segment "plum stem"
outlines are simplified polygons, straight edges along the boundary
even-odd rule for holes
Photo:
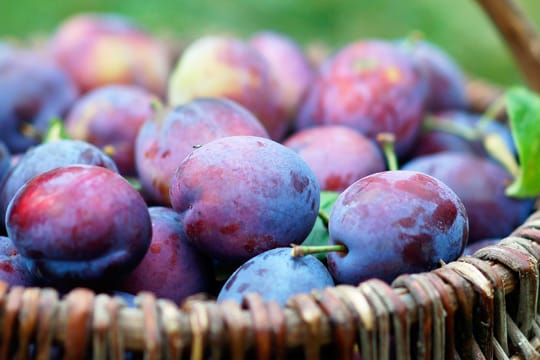
[[[291,244],[292,249],[290,254],[294,257],[302,257],[307,255],[314,254],[333,252],[339,252],[346,253],[348,250],[346,246],[342,244],[330,245],[309,246],[303,245]]]
[[[391,133],[384,132],[377,134],[376,139],[381,145],[388,165],[388,169],[393,171],[398,169],[398,163],[394,145],[395,143],[395,136]]]
[[[441,118],[436,119],[432,116],[427,116],[423,122],[423,129],[430,131],[439,131],[448,133],[456,135],[470,141],[478,140],[480,138],[480,134],[476,128],[466,126],[458,123],[449,119]]]
[[[157,98],[153,98],[151,101],[151,107],[154,112],[158,112],[162,110],[164,107],[163,103]]]
[[[46,132],[44,137],[43,142],[50,142],[63,139],[69,139],[69,137],[63,123],[62,119],[56,117],[51,120],[49,126]],[[25,128],[26,131],[30,129],[33,133],[33,137],[37,136],[37,131],[30,125],[28,125],[32,128]]]
[[[484,147],[489,154],[495,159],[515,178],[519,175],[520,168],[515,158],[513,153],[509,150],[507,145],[500,135],[494,133],[490,133],[485,136],[483,140]]]
[[[328,228],[329,220],[329,215],[324,210],[320,209],[319,209],[318,213],[318,217],[320,218],[323,223],[323,225],[327,228]]]
[[[490,122],[494,121],[506,106],[506,96],[502,95],[493,101],[487,108],[481,116],[476,126],[479,131],[483,131]]]

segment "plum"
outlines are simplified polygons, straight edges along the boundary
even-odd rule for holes
[[[427,96],[427,80],[409,56],[392,43],[381,40],[362,40],[347,45],[327,60],[320,69],[320,74],[311,87],[300,107],[296,124],[297,130],[317,125],[330,124],[351,126],[374,140],[380,132],[394,133],[395,138],[395,146],[398,157],[402,157],[411,150],[420,132]]]
[[[9,203],[6,215],[7,234],[33,274],[45,281],[60,287],[79,286],[101,286],[112,282],[132,270],[143,258],[149,248],[152,232],[150,215],[142,196],[119,174],[106,168],[92,165],[71,165],[53,169],[34,177],[21,188]]]
[[[32,275],[26,266],[19,253],[9,238],[4,236],[0,236],[0,281],[5,282],[11,286],[19,285],[28,287],[37,285],[37,281]]]
[[[119,287],[123,291],[134,294],[143,291],[152,291],[157,297],[170,299],[180,305],[186,297],[198,293],[209,293],[213,286],[214,278],[212,261],[188,241],[181,225],[180,215],[172,209],[164,207],[150,207],[149,211],[152,222],[152,238],[149,250],[139,265],[123,279]]]
[[[109,84],[127,84],[138,85],[163,98],[165,96],[167,80],[171,69],[171,60],[167,47],[163,43],[133,22],[129,18],[114,14],[83,13],[72,16],[61,23],[52,37],[50,46],[54,57],[58,62],[70,75],[74,80],[81,92],[85,93],[94,88]]]
[[[250,135],[262,137],[268,137],[268,133],[260,122],[247,109],[231,100],[216,98],[199,98],[171,109],[166,109],[144,123],[137,136],[135,146],[135,152],[136,168],[143,191],[149,202],[161,205],[170,205],[169,194],[170,179],[184,158],[196,147],[221,137],[235,135]]]
[[[476,240],[478,241],[468,244],[465,248],[463,254],[463,256],[469,256],[474,255],[475,252],[487,246],[495,245],[499,243],[502,239],[500,238],[485,238],[487,239]]]
[[[233,300],[241,304],[244,295],[254,292],[258,293],[267,301],[276,301],[283,307],[290,297],[299,293],[307,293],[313,290],[334,286],[334,281],[325,266],[313,256],[295,257],[291,256],[291,248],[280,247],[266,251],[252,258],[240,266],[227,280],[218,295],[217,301]]]
[[[284,108],[287,116],[290,121],[294,119],[300,102],[316,76],[315,70],[299,45],[293,39],[286,35],[275,31],[261,31],[252,35],[248,42],[252,46],[259,52],[268,63],[277,87],[277,100],[280,107]]]
[[[94,165],[105,167],[113,171],[118,172],[117,167],[112,159],[98,148],[93,145],[83,141],[66,139],[43,143],[32,148],[25,152],[13,167],[9,170],[1,184],[0,191],[0,199],[1,223],[4,223],[5,212],[10,201],[17,191],[28,181],[35,176],[47,171],[58,167],[76,164]]]
[[[530,199],[517,199],[506,196],[505,191],[506,187],[512,180],[512,176],[503,168],[494,162],[486,158],[473,155],[468,153],[450,152],[442,152],[415,158],[403,165],[401,169],[423,172],[438,179],[446,184],[455,191],[463,202],[467,210],[470,226],[469,243],[475,242],[485,238],[494,238],[506,236],[526,219],[532,208],[534,202]]]
[[[33,51],[11,48],[0,52],[0,141],[4,142],[10,152],[14,154],[20,153],[37,144],[41,141],[53,118],[63,116],[77,97],[78,93],[75,85],[66,72],[51,59],[39,53]]]
[[[174,105],[183,104],[198,97],[223,97],[237,102],[253,113],[266,128],[272,139],[279,141],[284,137],[288,126],[287,117],[279,106],[273,76],[269,66],[259,52],[245,42],[233,37],[215,35],[202,37],[193,42],[185,49],[176,65],[169,82],[169,104]]]
[[[456,110],[460,109],[464,110],[468,107],[468,103],[466,89],[466,80],[463,71],[453,58],[441,47],[427,40],[412,40],[408,39],[401,42],[402,47],[411,54],[412,57],[425,74],[428,80],[429,86],[427,105],[428,110],[433,111]]]
[[[357,180],[372,173],[386,170],[385,161],[379,148],[375,142],[350,127],[335,125],[328,125],[308,128],[298,131],[286,139],[283,144],[298,153],[312,169],[318,179],[321,190],[334,191],[342,191]]]
[[[458,258],[467,244],[468,232],[468,219],[464,205],[454,191],[442,182],[431,176],[418,172],[402,170],[380,172],[367,176],[357,181],[340,194],[333,206],[329,222],[330,244],[342,244],[348,249],[344,252],[330,252],[327,257],[328,267],[336,282],[356,285],[358,283],[373,277],[389,282],[402,273],[413,273],[431,270],[438,266],[440,261],[450,262]]]
[[[292,243],[301,243],[309,233],[317,217],[320,199],[320,188],[313,172],[297,153],[276,142],[265,138],[253,136],[229,136],[212,141],[195,150],[183,160],[171,180],[170,195],[172,207],[182,215],[182,224],[188,238],[207,254],[216,259],[226,261],[244,261],[262,252],[273,248],[287,246]]]
[[[68,113],[65,121],[66,131],[71,138],[86,141],[110,152],[110,156],[115,162],[121,174],[125,176],[135,176],[134,144],[139,130],[143,123],[154,115],[153,105],[157,98],[142,88],[132,85],[106,85],[92,90],[76,101]]]

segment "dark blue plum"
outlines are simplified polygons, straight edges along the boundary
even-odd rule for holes
[[[54,169],[34,177],[19,190],[10,202],[6,214],[6,224],[8,235],[33,273],[40,278],[61,287],[78,285],[89,286],[110,281],[128,273],[142,260],[150,245],[152,229],[148,209],[141,195],[119,174],[106,168],[88,165],[72,165]]]
[[[291,256],[291,248],[276,248],[262,253],[247,261],[234,272],[225,283],[218,295],[217,301],[232,300],[242,303],[242,297],[248,293],[259,293],[267,301],[276,300],[282,307],[290,297],[299,293],[307,293],[313,290],[334,286],[334,281],[325,266],[313,256],[295,257]]]
[[[171,180],[170,195],[172,207],[181,214],[183,226],[188,238],[207,254],[219,260],[234,262],[238,261],[242,262],[262,252],[273,248],[287,246],[293,243],[300,243],[307,237],[317,218],[320,199],[320,187],[313,172],[297,153],[274,141],[265,138],[253,136],[230,136],[214,140],[193,151],[180,165]]]
[[[453,261],[459,257],[467,243],[468,223],[465,207],[454,191],[440,181],[428,175],[411,171],[398,170],[381,172],[364,177],[342,192],[334,204],[330,217],[329,226],[330,244],[346,245],[347,252],[330,252],[327,257],[328,267],[336,282],[354,285],[370,278],[378,278],[390,282],[401,273],[414,273],[432,270],[438,266],[441,260],[447,262]]]
[[[199,293],[208,293],[213,289],[214,283],[213,265],[211,259],[205,255],[192,244],[188,240],[181,225],[180,215],[170,208],[162,207],[150,207],[149,211],[152,222],[152,239],[149,250],[139,265],[122,280],[119,289],[129,293],[136,294],[142,291],[150,291],[160,298],[167,298],[180,305],[186,297]]]
[[[55,141],[43,143],[32,148],[25,152],[22,156],[8,173],[1,185],[0,194],[0,207],[3,223],[6,210],[9,202],[18,190],[29,180],[35,176],[52,169],[63,166],[79,164],[86,165],[94,165],[104,167],[117,172],[117,167],[113,160],[98,148],[95,146],[83,141],[63,139]]]
[[[501,238],[506,236],[524,221],[532,209],[533,203],[532,199],[516,199],[506,196],[505,189],[512,180],[512,176],[503,168],[489,159],[465,153],[451,152],[443,152],[416,158],[405,164],[401,169],[421,172],[433,176],[448,185],[462,200],[467,210],[470,228],[469,239],[470,243],[486,238]]]
[[[71,79],[54,61],[34,52],[13,49],[0,52],[0,140],[4,142],[12,153],[24,152],[31,146],[38,144],[42,139],[53,117],[62,117],[77,97],[77,90]]]

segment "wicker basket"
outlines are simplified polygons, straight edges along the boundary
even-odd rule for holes
[[[11,287],[0,281],[0,359],[48,358],[62,356],[67,359],[122,359],[128,353],[131,358],[158,359],[221,359],[319,358],[362,359],[481,359],[540,359],[540,320],[538,310],[540,243],[540,211],[537,211],[498,245],[488,247],[427,273],[400,276],[390,285],[378,280],[369,280],[356,287],[342,285],[292,297],[284,309],[273,302],[264,302],[256,293],[246,296],[241,306],[233,302],[218,303],[202,298],[190,298],[179,307],[150,293],[140,293],[136,299],[137,307],[128,307],[119,299],[85,289],[76,289],[61,297],[54,289]],[[540,47],[534,32],[515,4],[508,0],[478,0],[504,36],[530,88],[540,90]],[[483,109],[501,93],[481,82],[470,82],[469,96],[475,110]]]

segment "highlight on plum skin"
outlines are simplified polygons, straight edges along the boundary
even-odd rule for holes
[[[6,224],[8,235],[34,275],[58,287],[98,284],[103,285],[112,281],[134,268],[143,258],[150,244],[152,231],[150,217],[147,206],[142,197],[125,179],[115,172],[102,167],[86,165],[71,165],[50,170],[33,178],[18,191],[9,204],[6,215]]]

